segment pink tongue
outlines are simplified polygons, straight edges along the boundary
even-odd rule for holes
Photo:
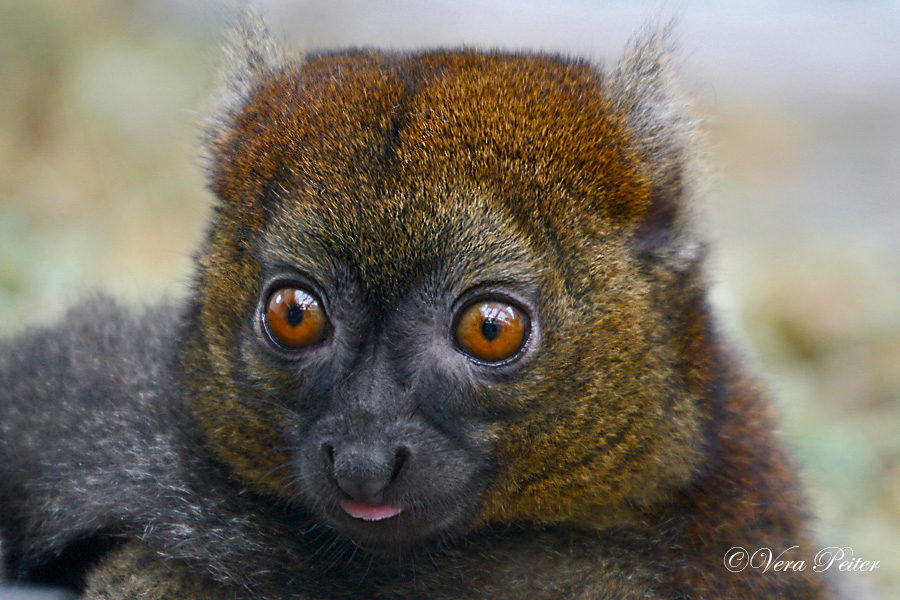
[[[371,505],[363,504],[348,500],[343,500],[340,505],[346,513],[352,517],[368,521],[374,521],[386,519],[396,516],[403,510],[399,507],[386,504]]]

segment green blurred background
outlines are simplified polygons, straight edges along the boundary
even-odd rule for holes
[[[631,33],[647,20],[677,18],[685,86],[697,97],[710,145],[712,181],[698,211],[715,245],[710,273],[727,327],[770,385],[783,413],[784,431],[803,460],[824,543],[851,546],[855,556],[882,562],[879,569],[856,578],[886,598],[900,598],[900,109],[900,6],[897,2],[819,3],[748,2],[732,7],[711,2],[653,3],[433,1],[268,2],[265,9],[296,48],[354,44],[407,48],[441,44],[547,49],[586,55],[607,63],[615,60]],[[211,197],[204,187],[198,142],[204,107],[215,86],[223,11],[213,2],[0,0],[0,334],[54,319],[64,307],[99,288],[140,303],[187,292],[191,254],[202,235]]]

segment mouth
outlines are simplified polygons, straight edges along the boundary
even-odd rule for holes
[[[340,504],[343,511],[352,518],[370,522],[391,519],[399,515],[404,510],[400,506],[389,504],[366,504],[360,503],[350,500],[342,500]]]
[[[454,532],[460,530],[463,520],[458,510],[438,510],[419,505],[393,503],[367,504],[343,498],[327,517],[332,526],[354,541],[356,545],[376,554],[387,556],[406,551],[415,546],[429,545],[437,538],[445,539]]]

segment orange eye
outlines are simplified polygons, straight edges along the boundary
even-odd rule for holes
[[[511,305],[500,301],[481,301],[470,305],[463,312],[456,325],[455,334],[456,343],[462,351],[480,361],[491,363],[501,362],[512,357],[521,350],[525,342],[529,327],[529,319],[522,311]]]
[[[280,345],[292,349],[303,348],[320,342],[326,334],[328,321],[320,302],[316,297],[303,289],[286,287],[277,290],[270,296],[265,315],[266,328],[271,338]]]

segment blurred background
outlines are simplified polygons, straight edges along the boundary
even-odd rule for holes
[[[712,182],[698,209],[714,245],[710,274],[726,326],[769,383],[783,415],[783,430],[803,461],[823,545],[851,546],[854,556],[881,564],[856,578],[885,598],[900,598],[900,1],[747,1],[733,4],[701,0],[674,2],[487,0],[347,0],[283,2],[261,2],[277,30],[299,50],[333,46],[368,45],[405,49],[441,45],[540,49],[587,56],[612,65],[633,33],[646,23],[675,21],[684,86],[695,96],[709,144]],[[221,29],[228,13],[220,3],[183,0],[0,0],[0,335],[54,319],[68,305],[99,288],[140,303],[187,293],[192,252],[202,235],[210,204],[199,161],[198,138],[206,104],[215,87]]]

